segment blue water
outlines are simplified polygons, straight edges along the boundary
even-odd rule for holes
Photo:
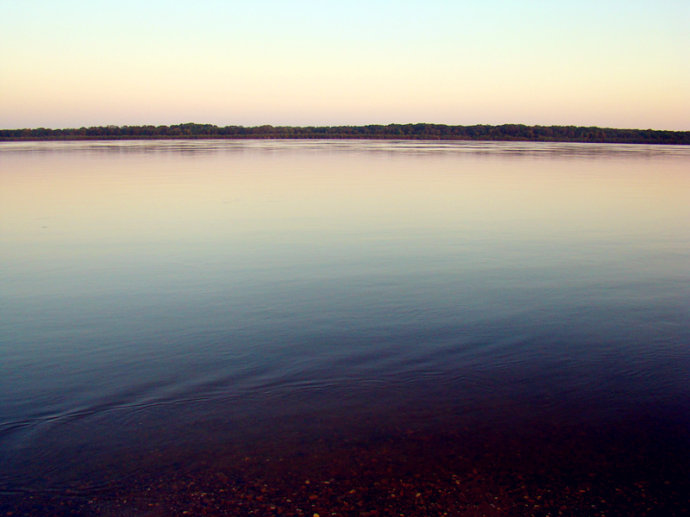
[[[654,440],[667,440],[679,471],[689,456],[690,409],[690,147],[579,144],[361,141],[157,141],[129,142],[0,143],[0,492],[13,508],[18,494],[93,494],[105,487],[119,487],[140,470],[180,472],[191,458],[232,446],[240,451],[254,444],[307,443],[328,439],[333,446],[407,433],[476,428],[478,434],[505,429],[527,436],[534,429],[624,429],[641,420],[655,429]]]

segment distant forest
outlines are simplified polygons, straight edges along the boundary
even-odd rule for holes
[[[679,144],[690,145],[690,131],[675,131],[566,126],[531,126],[515,124],[461,126],[423,123],[355,126],[333,126],[311,127],[276,126],[267,125],[255,127],[231,126],[220,127],[208,124],[185,123],[167,126],[104,126],[73,129],[0,129],[0,140],[9,141],[26,140],[155,139],[372,139],[457,140],[528,141],[611,143],[651,144]]]

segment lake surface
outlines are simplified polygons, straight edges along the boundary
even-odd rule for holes
[[[155,515],[182,514],[279,515],[547,515],[683,514],[688,511],[690,440],[690,146],[380,141],[125,141],[0,143],[0,510],[16,514]]]

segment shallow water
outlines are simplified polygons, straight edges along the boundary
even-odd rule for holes
[[[390,510],[390,495],[415,478],[412,499],[393,510],[419,515],[445,511],[474,514],[537,513],[596,514],[628,507],[643,513],[680,513],[686,508],[690,421],[690,147],[632,145],[376,141],[138,141],[134,142],[0,143],[0,502],[8,511],[143,514],[202,508],[198,493],[215,494],[209,513],[331,511],[339,515]],[[306,472],[332,491],[336,479],[345,496],[303,493]],[[382,480],[398,483],[356,502],[357,491]]]

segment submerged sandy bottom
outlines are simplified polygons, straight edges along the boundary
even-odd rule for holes
[[[99,486],[74,484],[70,489],[3,493],[0,515],[309,515],[373,515],[687,515],[687,495],[690,491],[687,426],[672,415],[637,415],[613,423],[577,425],[527,420],[516,426],[492,425],[490,421],[474,427],[446,421],[447,429],[430,429],[424,426],[375,429],[361,436],[316,433],[303,422],[260,433],[248,442],[228,443],[210,450],[203,447],[165,448],[145,456],[134,453],[103,463],[104,476],[112,479]]]

